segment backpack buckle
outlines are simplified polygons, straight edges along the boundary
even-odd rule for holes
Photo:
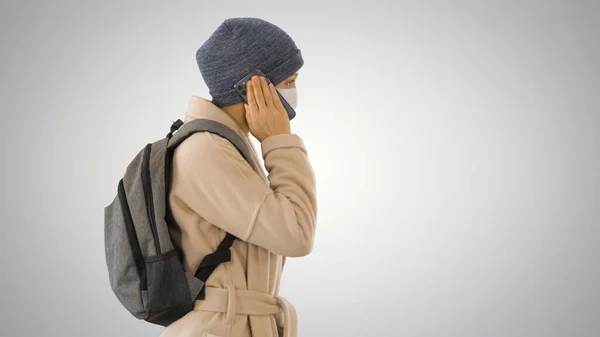
[[[170,128],[170,132],[168,133],[166,137],[170,139],[175,131],[179,129],[184,123],[182,120],[178,119],[179,120],[174,121]]]

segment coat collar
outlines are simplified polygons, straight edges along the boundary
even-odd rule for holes
[[[247,136],[233,119],[224,111],[217,106],[211,101],[205,98],[197,96],[191,96],[186,113],[185,123],[186,123],[192,120],[201,118],[213,120],[223,124],[230,128],[244,138],[247,138]]]
[[[205,98],[197,96],[191,96],[186,113],[185,123],[195,119],[201,119],[199,118],[209,119],[223,124],[235,131],[244,141],[251,151],[252,158],[257,168],[259,168],[259,174],[264,181],[269,182],[263,167],[260,163],[255,149],[250,140],[248,134],[244,133],[237,123],[224,111],[209,100]]]

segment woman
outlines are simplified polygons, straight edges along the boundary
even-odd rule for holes
[[[294,108],[297,71],[304,65],[301,53],[291,38],[277,26],[257,18],[234,18],[225,20],[196,53],[199,69],[212,97],[212,101],[195,96],[190,99],[185,122],[200,118],[210,119],[226,125],[240,135],[251,150],[254,170],[229,141],[215,134],[204,132],[192,135],[176,149],[173,159],[173,183],[169,201],[172,211],[181,231],[179,240],[188,272],[194,274],[204,256],[213,252],[228,232],[238,238],[231,247],[231,261],[219,265],[207,280],[204,299],[195,301],[194,310],[166,328],[159,337],[257,337],[296,336],[297,326],[295,308],[279,294],[279,284],[286,257],[297,257],[309,254],[313,246],[317,210],[314,174],[301,138],[291,132],[288,115],[277,94],[278,90]],[[255,69],[259,69],[277,86],[268,86],[264,77],[254,77],[247,85],[248,105],[234,89],[234,84]],[[259,163],[258,156],[248,137],[249,132],[260,142],[267,174]]]

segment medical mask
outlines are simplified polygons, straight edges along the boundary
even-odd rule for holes
[[[297,88],[284,88],[286,89],[277,88],[277,89],[283,97],[289,104],[293,109],[297,109]]]

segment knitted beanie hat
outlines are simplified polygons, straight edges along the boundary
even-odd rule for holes
[[[277,26],[258,18],[246,17],[225,19],[208,39],[196,52],[196,59],[201,75],[209,90],[213,104],[219,107],[243,102],[243,98],[235,91],[234,86],[237,82],[254,70],[258,68],[276,85],[295,73],[303,66],[304,62],[300,50],[289,35]]]

